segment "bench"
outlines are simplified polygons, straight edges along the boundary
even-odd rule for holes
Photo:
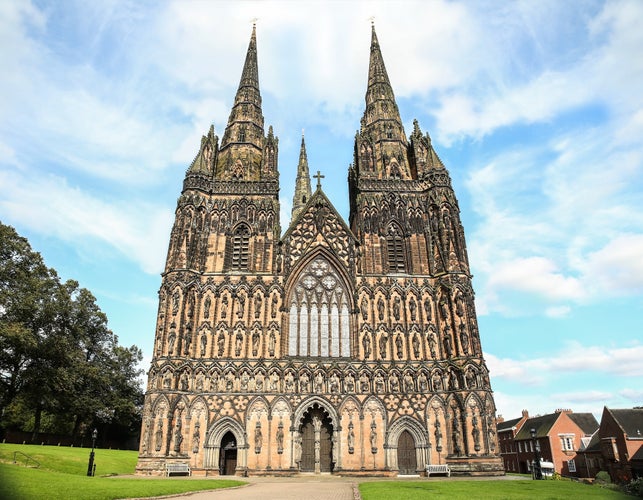
[[[166,475],[169,476],[172,474],[187,474],[189,477],[191,474],[191,470],[189,464],[185,463],[171,463],[166,465]]]
[[[447,474],[448,477],[450,477],[450,469],[448,465],[446,464],[440,465],[434,464],[430,464],[426,466],[427,477],[430,477],[431,474]]]

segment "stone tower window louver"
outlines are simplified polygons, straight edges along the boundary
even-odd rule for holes
[[[404,241],[399,227],[395,224],[391,224],[388,229],[386,238],[387,246],[387,252],[389,271],[395,273],[402,273],[406,272],[405,258],[404,253]]]
[[[232,238],[231,267],[232,270],[248,270],[248,259],[250,230],[244,223],[236,228]]]

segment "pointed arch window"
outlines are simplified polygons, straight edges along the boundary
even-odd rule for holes
[[[388,229],[386,238],[387,246],[387,256],[389,268],[389,271],[393,273],[406,273],[406,267],[404,245],[404,241],[401,229],[395,224],[390,224]]]
[[[238,142],[245,142],[246,138],[246,130],[245,126],[241,126],[238,133]]]
[[[318,256],[304,268],[296,282],[290,298],[289,311],[289,329],[288,352],[290,356],[333,357],[350,357],[350,333],[349,295],[338,273],[327,259],[322,256]]]
[[[248,226],[244,224],[240,224],[235,230],[232,236],[230,269],[235,270],[248,270],[249,241],[250,235],[250,230]]]

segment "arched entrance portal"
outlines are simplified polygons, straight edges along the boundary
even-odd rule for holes
[[[330,417],[316,404],[304,414],[300,429],[302,440],[302,450],[300,470],[303,472],[332,472],[334,466],[333,461],[332,439],[333,433],[333,427]]]
[[[232,432],[227,432],[223,437],[221,442],[219,471],[220,475],[235,475],[237,464],[237,444],[235,436]]]
[[[405,430],[399,436],[397,449],[399,474],[404,475],[417,474],[417,462],[415,441],[409,431]]]

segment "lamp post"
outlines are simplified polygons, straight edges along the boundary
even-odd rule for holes
[[[531,427],[530,432],[531,436],[534,447],[534,460],[533,467],[532,471],[533,479],[538,480],[543,480],[541,465],[540,460],[540,447],[539,442],[536,438],[536,430]]]
[[[94,453],[95,443],[97,438],[98,432],[96,428],[95,428],[92,433],[92,448],[89,457],[88,467],[87,472],[87,476],[94,476],[94,461],[95,451]]]

